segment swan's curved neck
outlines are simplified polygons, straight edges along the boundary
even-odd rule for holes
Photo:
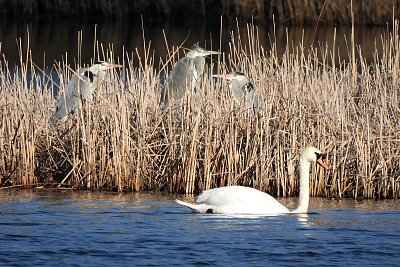
[[[299,204],[296,210],[291,211],[291,213],[307,213],[309,204],[309,177],[310,167],[311,163],[308,161],[301,158],[300,159],[299,167],[300,171],[300,189]]]

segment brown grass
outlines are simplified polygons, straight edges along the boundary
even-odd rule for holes
[[[112,73],[109,81],[99,89],[94,102],[65,123],[49,125],[48,120],[55,102],[52,92],[54,84],[47,86],[48,77],[43,77],[38,68],[31,63],[29,49],[21,53],[21,64],[13,69],[3,59],[0,63],[0,182],[1,187],[41,185],[93,190],[142,191],[152,190],[191,194],[213,187],[238,184],[257,188],[277,196],[296,196],[298,186],[297,174],[298,154],[301,147],[313,145],[327,151],[331,170],[312,169],[311,196],[331,197],[398,198],[400,193],[400,141],[399,76],[400,44],[397,23],[391,33],[379,40],[384,48],[382,55],[377,53],[374,62],[367,64],[355,43],[349,50],[351,61],[336,64],[338,55],[323,48],[305,48],[301,44],[288,47],[283,56],[278,58],[275,44],[270,52],[259,45],[257,29],[249,25],[247,33],[232,34],[230,50],[210,61],[198,94],[186,96],[184,105],[171,106],[163,111],[159,105],[160,93],[159,74],[149,53],[126,56],[119,62],[125,65],[120,75],[125,79],[113,79],[117,73]],[[248,118],[244,110],[234,110],[224,82],[211,78],[212,73],[222,73],[233,69],[242,70],[251,76],[263,100],[265,115],[260,118]],[[62,90],[71,74],[67,60],[57,66]],[[113,62],[111,49],[97,48],[94,54]],[[131,67],[134,60],[141,62],[139,69]],[[245,44],[242,39],[254,40]]]

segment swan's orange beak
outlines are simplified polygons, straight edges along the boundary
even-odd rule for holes
[[[325,162],[325,157],[323,157],[322,155],[317,159],[316,163],[317,161],[317,165],[318,164],[326,170],[328,170],[329,167],[326,161]]]

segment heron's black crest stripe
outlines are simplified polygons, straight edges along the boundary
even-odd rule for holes
[[[239,71],[234,71],[235,74],[245,76],[245,74],[243,72]]]
[[[191,50],[196,50],[203,49],[197,44],[193,44],[191,48]]]
[[[94,65],[101,64],[105,62],[103,61],[98,61],[94,62]]]
[[[84,72],[83,75],[89,78],[90,82],[93,82],[95,74],[92,72],[87,70],[87,71]]]

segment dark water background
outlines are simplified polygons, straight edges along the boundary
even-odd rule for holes
[[[188,47],[197,42],[201,45],[210,48],[227,52],[232,30],[236,33],[239,31],[244,44],[248,44],[247,30],[246,25],[252,21],[243,21],[230,23],[212,20],[200,21],[193,20],[187,23],[167,23],[145,22],[129,21],[109,20],[94,22],[88,22],[76,20],[41,20],[22,21],[8,20],[0,20],[1,60],[6,59],[9,63],[9,67],[19,63],[19,40],[21,40],[21,45],[24,56],[28,45],[32,52],[33,62],[41,68],[50,67],[56,62],[65,60],[72,65],[78,61],[78,51],[80,51],[81,63],[90,63],[90,59],[94,57],[94,43],[95,39],[106,48],[113,47],[116,61],[121,60],[123,56],[127,54],[135,59],[133,64],[139,66],[136,49],[143,58],[144,44],[143,33],[145,37],[146,48],[151,41],[150,52],[154,56],[156,68],[159,64],[160,58],[165,61],[167,54],[167,47],[178,46],[187,39],[183,46]],[[351,36],[351,27],[342,27],[336,28],[336,40],[334,46],[334,26],[294,26],[290,27],[259,24],[257,26],[260,43],[268,50],[276,39],[278,54],[281,55],[288,45],[296,47],[302,42],[306,51],[312,47],[328,46],[328,52],[335,48],[339,52],[341,61],[347,59],[350,52]],[[381,51],[381,37],[387,39],[387,33],[391,31],[390,27],[379,27],[355,26],[355,41],[359,46],[364,57],[371,63],[376,48]],[[82,45],[78,47],[78,31],[82,31]]]
[[[287,215],[268,217],[255,216],[237,217],[208,214],[204,215],[191,213],[188,209],[177,205],[173,200],[174,196],[158,194],[123,194],[76,192],[55,192],[46,190],[34,191],[0,191],[0,266],[194,266],[377,266],[399,266],[398,258],[400,250],[400,221],[399,200],[371,201],[312,199],[310,214],[301,216]],[[280,199],[282,203],[290,207],[294,207],[297,199]]]

